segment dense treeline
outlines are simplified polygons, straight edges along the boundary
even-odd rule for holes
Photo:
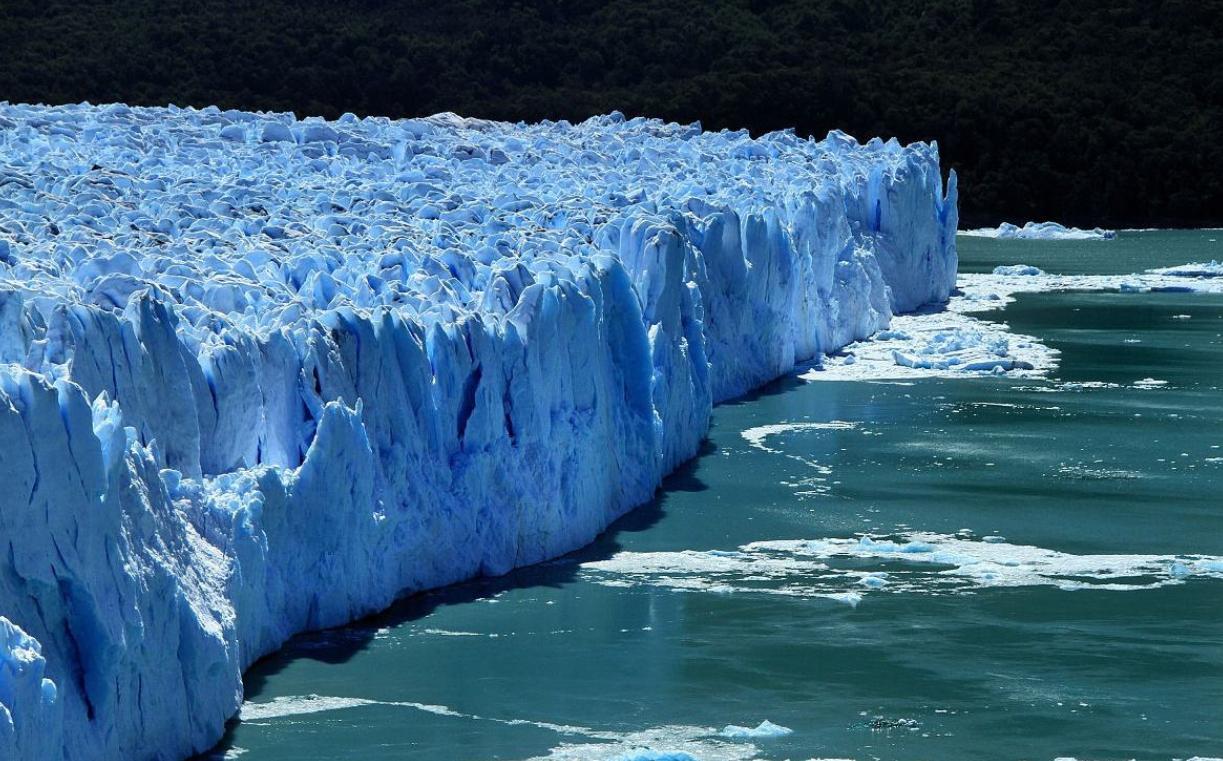
[[[328,0],[2,0],[0,9],[0,97],[12,101],[170,103],[296,111],[300,115],[341,113],[415,115],[444,111],[502,119],[579,118],[612,109],[757,132],[785,127],[819,135],[836,126],[855,134],[938,140],[948,161],[961,172],[963,217],[969,225],[1051,218],[1070,223],[1118,225],[1223,224],[1223,0],[862,0],[611,0]]]

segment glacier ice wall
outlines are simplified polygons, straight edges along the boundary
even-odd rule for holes
[[[862,145],[838,132],[817,143],[785,132],[758,137],[611,115],[580,123],[501,124],[446,115],[407,121],[346,116],[334,122],[237,111],[0,105],[0,582],[0,757],[36,760],[176,758],[211,747],[242,700],[241,670],[301,630],[337,625],[385,607],[399,595],[544,560],[586,544],[615,518],[649,498],[665,473],[696,453],[713,405],[886,326],[893,313],[948,299],[956,272],[954,174],[944,193],[936,146],[875,141]]]

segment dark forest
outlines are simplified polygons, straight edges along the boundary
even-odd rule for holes
[[[122,102],[267,109],[333,117],[347,111],[363,115],[414,116],[444,111],[505,120],[571,119],[614,110],[755,133],[787,127],[819,136],[836,127],[862,138],[877,135],[938,141],[946,162],[961,174],[962,219],[970,226],[1049,219],[1077,225],[1194,226],[1223,224],[1223,1],[903,0],[717,0],[701,3],[672,0],[551,0],[424,2],[420,0],[262,0],[255,2],[196,0],[3,0],[0,9],[0,98],[15,102]]]

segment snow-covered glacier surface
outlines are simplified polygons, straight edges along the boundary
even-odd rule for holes
[[[442,116],[405,121],[347,116],[333,122],[235,111],[0,105],[0,591],[0,759],[128,759],[181,757],[211,746],[242,702],[242,669],[301,630],[337,625],[385,607],[402,594],[539,561],[582,546],[618,516],[649,498],[665,473],[696,452],[714,404],[887,326],[892,315],[949,298],[956,271],[954,176],[944,188],[934,145],[861,144],[837,132],[818,142],[781,132],[759,137],[612,115],[574,124],[510,125]]]

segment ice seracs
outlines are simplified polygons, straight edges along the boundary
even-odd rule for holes
[[[91,105],[47,107],[2,104],[0,113],[0,443],[0,539],[0,755],[28,760],[178,758],[210,747],[242,703],[241,670],[301,630],[338,625],[387,606],[398,595],[547,559],[587,543],[612,520],[650,497],[664,474],[697,452],[714,404],[887,326],[893,314],[949,298],[956,272],[954,177],[945,190],[934,145],[855,140],[837,132],[818,142],[782,132],[759,137],[612,115],[575,123],[515,125],[459,118],[299,120],[287,114]]]
[[[31,757],[51,756],[60,751],[57,746],[59,725],[58,692],[55,683],[45,677],[46,661],[41,652],[41,644],[4,617],[0,615],[0,757],[13,759]]]

